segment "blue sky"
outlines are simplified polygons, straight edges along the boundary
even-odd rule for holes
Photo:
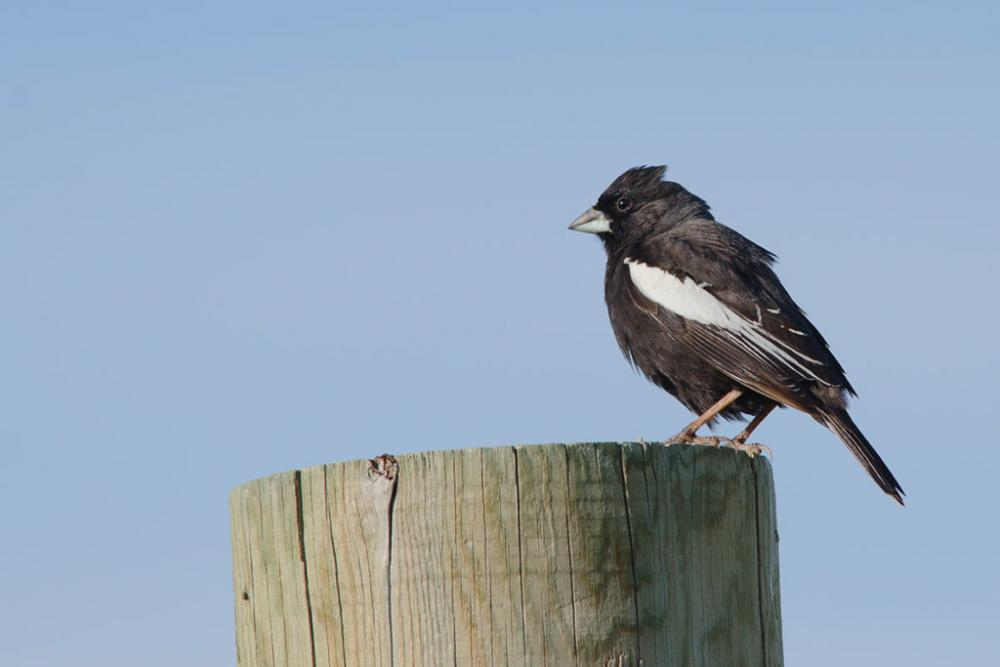
[[[564,230],[619,172],[638,163],[670,164],[668,175],[710,201],[717,217],[781,256],[778,274],[829,340],[860,394],[852,412],[909,493],[905,510],[881,494],[836,439],[803,416],[782,410],[757,432],[772,449],[778,491],[785,651],[788,665],[985,664],[992,655],[1000,580],[994,492],[998,468],[995,397],[997,305],[998,9],[990,3],[700,3],[693,5],[366,3],[175,3],[4,3],[0,15],[0,381],[0,526],[0,665],[226,665],[234,662],[227,491],[243,481],[290,468],[393,452],[517,443],[666,437],[690,419],[682,407],[630,371],[615,347],[602,301],[603,255],[597,240]]]

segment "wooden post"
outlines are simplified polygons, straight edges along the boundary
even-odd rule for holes
[[[782,664],[777,545],[773,483],[769,462],[724,448],[630,444],[583,444],[510,447],[422,453],[327,465],[272,476],[239,486],[231,494],[234,582],[238,663],[241,667],[511,665],[777,666]]]

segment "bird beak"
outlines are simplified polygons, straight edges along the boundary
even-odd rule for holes
[[[569,227],[570,230],[595,234],[611,232],[611,220],[602,212],[594,208],[591,208],[575,219]]]

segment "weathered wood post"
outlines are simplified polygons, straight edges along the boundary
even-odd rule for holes
[[[643,444],[585,444],[510,447],[423,453],[327,465],[272,476],[236,487],[231,496],[238,664],[242,667],[292,666],[595,665],[742,667],[782,665],[774,491],[769,462],[727,449]]]

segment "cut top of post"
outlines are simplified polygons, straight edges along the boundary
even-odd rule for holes
[[[320,466],[261,479],[236,488],[231,495],[238,660],[240,665],[640,665],[778,665],[782,664],[774,494],[770,464],[729,449],[625,443],[505,447],[422,453]]]

